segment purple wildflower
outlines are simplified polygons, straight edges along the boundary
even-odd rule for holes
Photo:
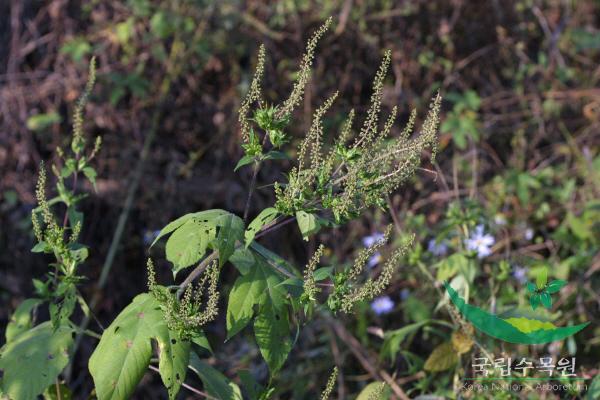
[[[478,225],[472,235],[467,239],[465,241],[466,248],[471,251],[476,251],[478,258],[485,258],[491,254],[491,247],[496,242],[493,236],[485,233],[483,225]]]
[[[375,299],[371,304],[371,308],[374,313],[378,315],[388,314],[392,311],[395,305],[389,296],[382,296]]]
[[[366,247],[370,247],[374,245],[385,238],[383,233],[376,232],[371,235],[363,237],[362,240],[364,246]]]
[[[368,259],[367,264],[369,268],[373,268],[383,260],[383,258],[380,252],[376,252]]]
[[[432,253],[433,255],[438,256],[442,256],[446,255],[448,251],[448,247],[445,241],[443,241],[439,243],[437,243],[435,239],[431,239],[428,243],[428,251]]]
[[[513,269],[512,274],[513,278],[515,278],[522,286],[526,283],[528,279],[527,278],[528,268],[516,265]]]

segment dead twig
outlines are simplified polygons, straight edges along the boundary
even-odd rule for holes
[[[373,379],[386,381],[385,382],[389,385],[396,397],[402,400],[409,400],[409,397],[390,375],[385,370],[380,370],[376,367],[376,363],[368,353],[361,345],[359,341],[338,321],[330,317],[326,317],[330,325],[333,329],[336,335],[346,344],[365,370],[370,374]]]

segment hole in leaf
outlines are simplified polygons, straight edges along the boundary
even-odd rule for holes
[[[177,340],[175,339],[171,339],[171,342],[173,345],[177,343]]]

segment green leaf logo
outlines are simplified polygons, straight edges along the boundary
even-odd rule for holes
[[[560,340],[575,334],[588,326],[590,322],[562,327],[557,327],[548,322],[524,317],[503,319],[499,316],[490,313],[466,302],[449,283],[444,282],[444,286],[452,302],[464,317],[478,330],[490,336],[510,343],[525,344],[542,344]],[[565,284],[560,281],[551,281],[542,292],[535,286],[535,292],[530,295],[530,303],[534,309],[541,304],[546,308],[552,305],[550,294],[548,292],[548,286],[558,287]],[[527,284],[529,290],[532,284]]]

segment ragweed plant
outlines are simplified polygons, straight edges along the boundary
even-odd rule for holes
[[[0,368],[3,372],[0,392],[12,399],[34,399],[50,386],[59,385],[58,376],[68,363],[74,334],[78,329],[71,319],[78,303],[84,313],[89,313],[89,307],[77,288],[77,284],[83,279],[78,269],[88,256],[88,248],[78,241],[84,225],[84,216],[78,209],[78,205],[87,195],[77,189],[82,176],[95,186],[96,173],[91,163],[101,148],[101,140],[98,136],[93,145],[88,147],[83,122],[84,109],[95,82],[95,59],[90,62],[88,81],[84,92],[77,102],[73,118],[73,130],[70,145],[66,150],[59,146],[56,150],[60,162],[51,164],[51,170],[56,180],[56,196],[47,199],[47,188],[48,178],[45,165],[41,163],[35,192],[38,205],[32,212],[32,225],[36,243],[31,251],[49,254],[54,258],[43,278],[33,280],[36,297],[23,301],[13,315],[6,331],[6,343],[0,350]],[[38,322],[32,317],[37,309],[44,309],[47,305],[50,321]]]
[[[325,245],[320,245],[303,270],[299,271],[284,258],[258,243],[258,239],[295,220],[304,239],[314,238],[321,228],[340,225],[358,217],[370,207],[385,208],[387,196],[416,172],[423,152],[429,150],[435,158],[441,96],[435,96],[418,135],[412,135],[417,114],[413,111],[406,126],[398,137],[391,136],[397,113],[395,106],[380,128],[380,118],[384,80],[391,61],[391,53],[387,50],[374,80],[370,105],[360,130],[354,134],[353,123],[358,116],[351,110],[333,143],[326,143],[327,132],[323,120],[339,94],[334,93],[315,110],[309,130],[300,142],[285,181],[274,183],[274,203],[248,222],[249,207],[260,167],[267,160],[286,158],[285,146],[292,141],[289,129],[296,108],[302,100],[310,77],[317,44],[333,22],[329,18],[309,39],[289,96],[279,104],[268,103],[262,96],[260,87],[266,59],[266,48],[260,47],[256,70],[247,96],[241,104],[239,118],[243,155],[235,169],[251,164],[253,168],[248,199],[242,218],[221,208],[185,214],[165,226],[150,247],[165,239],[164,255],[170,263],[174,281],[182,273],[188,274],[179,284],[163,285],[157,282],[154,263],[148,259],[148,292],[137,295],[104,331],[89,361],[89,369],[95,384],[95,393],[99,399],[130,399],[148,367],[158,371],[171,399],[175,399],[185,382],[188,368],[199,375],[209,398],[241,399],[241,389],[200,359],[211,348],[202,330],[219,315],[219,297],[227,297],[225,320],[228,340],[251,327],[258,348],[269,369],[270,377],[266,387],[255,384],[243,390],[250,399],[267,399],[277,393],[275,382],[294,345],[292,331],[300,332],[302,323],[325,314],[351,313],[357,303],[373,299],[386,289],[412,241],[407,239],[397,248],[386,248],[389,256],[376,276],[367,269],[368,260],[391,240],[392,228],[388,228],[381,240],[359,252],[351,266],[318,267],[325,254]],[[53,327],[41,325],[44,334],[23,333],[3,348],[0,367],[5,371],[1,389],[15,399],[32,399],[54,382],[68,361],[64,351],[70,346],[72,332],[77,329],[69,320],[77,297],[87,313],[85,303],[76,290],[77,266],[87,257],[87,250],[76,242],[84,220],[74,207],[82,197],[74,189],[80,171],[94,185],[95,173],[89,164],[101,145],[99,141],[87,154],[81,114],[93,83],[93,62],[89,83],[76,109],[71,155],[58,152],[65,164],[61,169],[54,167],[59,195],[56,199],[46,200],[44,168],[40,174],[37,191],[39,207],[34,214],[34,232],[39,242],[33,250],[55,254],[54,270],[45,282],[37,281],[36,286],[41,298],[50,302]],[[24,356],[18,351],[33,341],[36,346],[36,362],[41,365],[35,371],[38,386],[26,388],[16,366]],[[219,277],[228,262],[237,269],[237,277],[228,294],[219,289]],[[334,370],[320,398],[328,398],[334,389],[339,365]],[[52,209],[60,201],[67,206],[62,224],[55,219]],[[60,361],[40,362],[56,352],[61,351]],[[384,389],[381,385],[370,398],[378,398]],[[72,189],[68,189],[64,179],[73,177]],[[39,302],[35,301],[27,303],[25,314]]]
[[[77,268],[88,257],[88,248],[77,242],[83,225],[83,214],[77,210],[77,205],[87,194],[77,193],[78,178],[82,175],[95,187],[96,172],[90,163],[101,148],[101,137],[97,137],[92,148],[87,148],[83,125],[83,111],[95,82],[95,59],[91,60],[89,71],[89,77],[84,92],[79,99],[74,111],[72,140],[67,151],[58,146],[56,150],[62,165],[52,164],[51,169],[56,179],[57,196],[49,200],[46,197],[47,176],[44,164],[41,163],[36,188],[36,199],[39,206],[32,211],[32,226],[37,243],[31,251],[52,254],[56,260],[51,265],[52,269],[44,280],[34,280],[37,296],[48,302],[52,325],[56,329],[63,324],[67,324],[76,304],[77,300],[86,308],[84,299],[77,293],[76,284],[83,278],[77,274]],[[63,215],[60,219],[55,211],[59,203],[63,205]],[[65,181],[71,177],[71,188]]]
[[[314,274],[319,261],[323,253],[324,249],[324,245],[320,245],[316,252],[314,253],[304,271],[303,282],[303,287],[304,291],[302,295],[300,300],[303,302],[312,302],[316,301],[316,295],[320,292],[320,288],[316,286],[315,278]]]
[[[315,111],[309,131],[298,147],[297,165],[288,172],[286,182],[274,182],[276,201],[274,207],[280,215],[296,216],[305,237],[318,231],[320,225],[330,221],[337,224],[343,223],[359,216],[362,211],[373,206],[385,208],[387,196],[414,174],[420,162],[423,151],[431,150],[431,160],[435,160],[441,98],[439,94],[434,97],[419,135],[412,137],[416,116],[414,109],[402,133],[397,137],[389,137],[396,118],[398,108],[394,107],[383,127],[379,127],[384,80],[391,61],[391,51],[386,51],[381,65],[374,79],[371,100],[364,123],[357,135],[353,139],[352,130],[355,113],[351,110],[336,140],[325,149],[323,126],[323,117],[332,106],[339,93],[334,93]],[[307,83],[317,42],[330,24],[329,19],[309,40],[292,93],[282,104],[267,106],[261,96],[260,83],[264,71],[265,47],[260,47],[256,70],[249,92],[241,107],[239,116],[240,128],[245,154],[235,168],[254,163],[255,173],[261,162],[267,159],[285,157],[281,152],[267,149],[280,147],[288,140],[284,130],[296,105],[302,100]],[[253,118],[248,117],[255,105]]]
[[[328,400],[335,386],[335,382],[337,378],[338,374],[338,368],[336,367],[335,366],[329,378],[326,386],[322,393],[320,399],[322,400]]]
[[[147,264],[148,274],[148,289],[160,305],[163,312],[168,329],[178,333],[182,339],[187,339],[195,337],[201,328],[209,322],[215,319],[218,314],[218,304],[219,294],[217,287],[220,270],[217,261],[213,261],[194,289],[193,285],[187,286],[180,301],[175,294],[167,288],[156,283],[156,277],[153,262],[149,258]],[[206,304],[203,304],[204,290],[208,290]]]
[[[364,124],[355,139],[351,140],[351,133],[355,112],[351,111],[336,141],[329,151],[324,151],[322,119],[337,97],[336,92],[322,104],[314,114],[312,124],[308,133],[298,148],[298,165],[289,172],[287,182],[283,184],[275,182],[275,191],[277,200],[275,206],[281,214],[294,215],[300,212],[322,212],[336,223],[342,223],[359,216],[360,212],[371,206],[385,207],[387,195],[396,189],[414,173],[420,162],[422,152],[427,149],[431,150],[433,160],[436,152],[438,122],[441,100],[439,94],[434,98],[420,135],[410,139],[416,115],[413,111],[407,126],[398,138],[390,138],[389,135],[396,118],[397,110],[395,106],[381,130],[378,126],[384,78],[390,63],[391,53],[387,51],[374,81],[371,102]]]

